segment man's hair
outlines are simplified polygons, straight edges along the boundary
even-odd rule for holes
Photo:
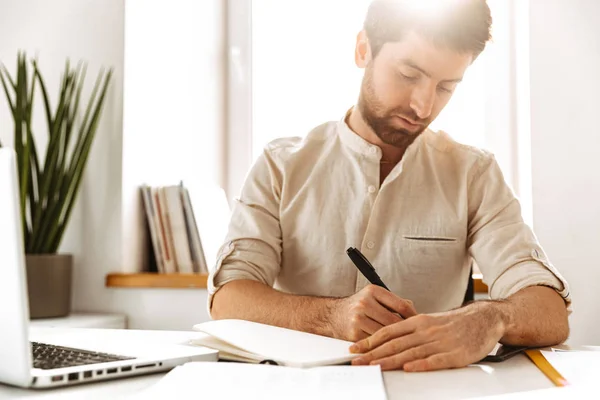
[[[485,0],[373,0],[369,7],[364,24],[364,29],[370,44],[373,58],[375,58],[385,43],[401,41],[405,36],[412,31],[430,40],[437,45],[447,47],[460,53],[472,52],[474,60],[484,50],[487,41],[491,39],[490,31],[492,20],[490,10]],[[424,8],[424,3],[437,3],[437,8]]]

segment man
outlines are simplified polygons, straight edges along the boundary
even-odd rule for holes
[[[355,56],[357,66],[365,70],[358,103],[343,120],[318,126],[303,139],[293,138],[272,141],[253,167],[233,210],[228,236],[209,280],[209,307],[213,318],[240,318],[358,342],[350,350],[363,354],[353,364],[380,364],[383,370],[422,371],[466,366],[483,358],[498,342],[515,345],[545,346],[564,342],[569,334],[567,305],[571,302],[567,284],[547,259],[530,228],[523,222],[519,203],[507,185],[492,154],[454,142],[447,134],[426,129],[448,102],[467,69],[485,47],[490,35],[491,15],[485,0],[445,0],[437,9],[422,10],[423,0],[374,0],[369,9],[363,30],[357,37]],[[462,305],[473,259],[481,270],[492,300]],[[344,252],[350,246],[358,247],[374,266],[391,292],[367,282]]]

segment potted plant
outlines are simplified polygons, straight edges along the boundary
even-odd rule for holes
[[[17,59],[17,72],[12,77],[5,65],[0,63],[0,80],[14,120],[14,147],[17,157],[20,202],[26,261],[30,314],[31,318],[57,317],[68,315],[70,307],[73,260],[72,254],[59,254],[58,250],[76,200],[85,167],[99,122],[105,97],[112,75],[112,70],[99,72],[95,85],[82,115],[80,111],[80,102],[85,79],[86,66],[81,63],[73,69],[67,60],[56,105],[52,107],[44,79],[36,60],[27,60],[25,53],[19,52]],[[32,114],[37,87],[39,89],[46,121],[48,140],[45,150],[37,147],[32,125]]]

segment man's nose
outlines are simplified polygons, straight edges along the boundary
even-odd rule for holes
[[[436,89],[428,87],[421,87],[419,88],[415,88],[412,93],[410,106],[411,108],[419,119],[428,119],[431,115],[436,96]]]

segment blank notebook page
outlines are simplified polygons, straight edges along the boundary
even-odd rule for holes
[[[156,384],[138,394],[138,398],[172,398],[176,392],[178,399],[258,399],[262,400],[303,399],[386,400],[386,394],[381,372],[379,366],[334,366],[305,369],[267,365],[226,362],[192,362],[175,368]]]
[[[239,320],[217,320],[195,325],[192,329],[202,332],[247,352],[257,354],[260,358],[274,360],[289,366],[308,367],[332,364],[340,364],[358,356],[349,352],[350,342],[288,329]],[[201,338],[195,344],[203,344]]]

